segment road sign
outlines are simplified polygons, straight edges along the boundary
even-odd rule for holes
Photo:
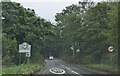
[[[109,46],[108,48],[108,52],[114,52],[114,47],[113,46]]]
[[[71,47],[72,50],[75,50],[73,49],[75,48]]]
[[[30,57],[32,55],[30,53],[26,53],[26,57]]]
[[[22,46],[25,50],[28,46],[28,43],[24,42],[22,45]]]
[[[23,44],[19,45],[19,53],[29,53],[31,50],[31,45],[28,44],[24,42]]]
[[[77,48],[77,53],[80,52],[79,48],[78,50]]]

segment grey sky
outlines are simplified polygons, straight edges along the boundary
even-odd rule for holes
[[[23,7],[28,8],[34,9],[37,15],[40,16],[40,17],[50,21],[53,23],[55,23],[55,17],[56,13],[58,13],[62,12],[62,8],[63,9],[67,6],[71,5],[72,4],[79,4],[77,3],[81,0],[11,0],[13,1],[21,3],[22,6],[23,4]],[[92,1],[98,2],[99,1],[103,1],[101,0],[94,0]]]

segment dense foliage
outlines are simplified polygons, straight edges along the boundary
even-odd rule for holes
[[[86,64],[100,63],[113,64],[117,64],[118,54],[118,3],[116,2],[111,3],[105,2],[95,4],[94,2],[81,2],[77,5],[72,4],[64,9],[63,9],[61,13],[57,13],[55,17],[57,19],[55,19],[57,23],[56,25],[51,24],[51,22],[47,21],[44,19],[36,16],[35,11],[32,9],[26,9],[18,3],[12,2],[3,2],[2,5],[3,11],[2,9],[2,14],[5,19],[3,21],[3,35],[2,33],[3,41],[3,47],[2,51],[3,55],[3,64],[8,64],[8,61],[11,65],[11,61],[14,65],[19,63],[20,54],[18,52],[18,46],[23,42],[28,42],[31,46],[32,44],[32,52],[31,61],[37,61],[43,60],[42,57],[46,58],[50,55],[52,55],[56,57],[59,57],[64,59],[75,63]],[[113,54],[108,52],[108,48],[109,46],[113,46],[115,50],[114,50]],[[27,59],[23,53],[22,56],[22,63],[26,63]]]
[[[62,58],[66,59],[72,62],[86,64],[98,63],[117,64],[118,52],[118,3],[116,2],[111,3],[109,2],[105,2],[96,4],[93,2],[79,2],[79,4],[77,5],[73,5],[69,6],[64,9],[63,9],[61,13],[57,13],[56,18],[57,23],[59,32],[57,33],[60,34],[60,38],[61,42],[59,47],[63,47],[61,49],[61,54]],[[109,53],[108,50],[108,48],[109,46],[113,46],[115,50],[113,53]],[[77,50],[80,50],[80,52],[77,52]],[[73,49],[70,48],[73,47]]]
[[[31,60],[38,61],[36,60],[40,61],[42,57],[43,58],[40,52],[42,52],[42,47],[44,47],[44,44],[49,37],[55,35],[54,31],[52,31],[52,27],[55,27],[50,23],[52,22],[47,21],[44,19],[36,16],[35,11],[32,9],[26,9],[18,3],[12,2],[3,2],[2,5],[2,14],[5,19],[3,19],[3,26],[2,24],[3,32],[3,45],[2,50],[3,60],[3,64],[8,64],[8,61],[11,65],[11,62],[15,64],[19,64],[20,54],[18,51],[19,51],[18,46],[24,42],[26,42],[32,45]],[[25,56],[25,54],[22,54],[21,59],[22,59],[22,63],[26,63],[27,59]]]

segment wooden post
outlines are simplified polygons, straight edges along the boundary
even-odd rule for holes
[[[111,61],[111,65],[112,63],[112,54],[110,59]]]
[[[21,54],[20,52],[19,64],[20,66],[21,62]]]
[[[73,55],[74,57],[74,53],[75,53],[73,49]]]
[[[31,62],[30,61],[30,58],[28,56],[28,60],[27,63]]]

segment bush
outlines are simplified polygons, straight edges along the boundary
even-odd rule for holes
[[[12,63],[16,64],[19,62],[16,61],[18,57],[18,54],[17,43],[16,39],[12,40],[11,40],[7,38],[6,37],[7,34],[3,33],[2,40],[2,55],[3,59],[2,59],[3,61],[3,65],[13,64]]]
[[[89,55],[82,57],[82,63],[85,64],[91,64],[96,63],[95,58],[93,55]]]

